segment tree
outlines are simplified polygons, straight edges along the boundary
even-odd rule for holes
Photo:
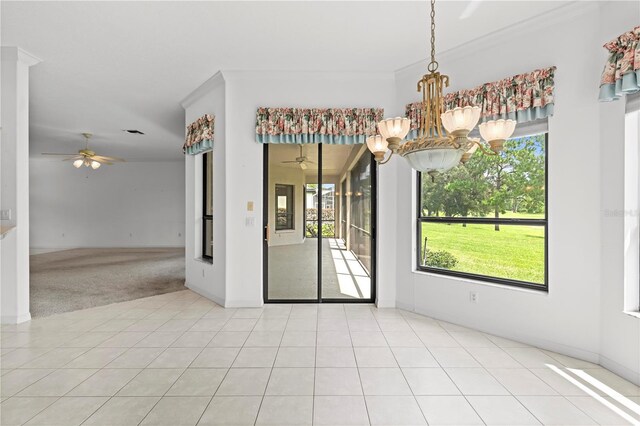
[[[545,138],[543,134],[534,136],[507,140],[504,151],[497,155],[487,155],[477,152],[464,166],[460,166],[438,176],[434,183],[425,175],[422,184],[422,211],[431,216],[438,216],[441,212],[450,217],[463,216],[485,216],[492,212],[494,217],[498,218],[507,211],[537,213],[544,211],[545,195]],[[495,225],[495,230],[500,231],[499,225]]]

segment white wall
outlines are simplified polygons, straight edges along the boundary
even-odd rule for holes
[[[600,218],[601,240],[601,325],[601,351],[600,360],[602,365],[640,385],[640,318],[623,313],[624,305],[624,225],[625,215],[618,214],[624,210],[624,183],[625,99],[614,102],[599,104],[601,156],[600,160],[601,176],[601,211]],[[605,43],[637,25],[640,14],[640,3],[617,3],[615,8],[607,6],[601,9],[601,26],[598,35],[598,45]],[[595,55],[603,64],[606,57],[604,49],[600,49]]]
[[[415,208],[402,209],[398,217],[397,296],[398,306],[439,318],[597,362],[602,354],[627,368],[626,377],[637,380],[638,364],[638,319],[621,322],[622,252],[621,222],[611,223],[602,214],[603,205],[622,205],[622,178],[623,116],[619,106],[613,105],[615,119],[610,123],[600,122],[602,110],[608,107],[597,102],[599,76],[606,57],[602,43],[632,27],[631,21],[639,15],[637,3],[609,4],[602,9],[613,8],[610,15],[602,15],[598,3],[581,2],[566,6],[563,10],[529,21],[520,27],[499,32],[439,56],[440,71],[450,76],[453,90],[467,88],[533,69],[557,65],[555,115],[549,121],[548,171],[549,269],[549,293],[510,288],[414,271],[415,245]],[[418,99],[414,84],[425,71],[426,62],[398,71],[396,83],[399,106]],[[404,163],[399,170],[398,206],[415,206],[415,175]],[[473,305],[469,300],[470,290],[479,293],[479,302]],[[603,38],[599,30],[602,24],[608,26],[610,34]],[[616,327],[605,319],[610,316],[617,318]],[[611,268],[606,264],[612,255],[616,258]]]
[[[218,73],[188,96],[182,103],[185,110],[185,121],[187,125],[205,114],[213,114],[215,118],[215,128],[213,154],[213,219],[213,237],[212,263],[201,260],[202,250],[202,155],[185,155],[185,163],[186,221],[185,226],[186,286],[196,292],[210,298],[220,304],[225,306],[227,260],[226,251],[226,217],[228,206],[226,182],[226,127],[225,82],[222,73]]]
[[[12,218],[0,221],[2,226],[14,226],[0,242],[0,322],[5,323],[18,323],[30,320],[29,302],[29,157],[29,67],[40,63],[39,59],[16,47],[1,47],[1,98],[0,102],[2,115],[0,121],[1,134],[0,153],[0,209],[10,211]]]
[[[227,238],[223,248],[226,261],[223,273],[215,257],[220,250],[214,247],[213,276],[204,265],[187,261],[187,283],[202,294],[211,294],[216,281],[226,281],[225,293],[217,287],[216,298],[227,306],[262,306],[262,272],[263,146],[255,141],[255,114],[258,106],[347,107],[384,107],[386,114],[394,114],[393,74],[387,73],[243,72],[231,71],[217,77],[225,83],[218,93],[211,88],[213,84],[208,82],[190,95],[200,99],[196,102],[189,101],[185,104],[188,123],[207,111],[216,113],[216,130],[214,154],[223,164],[214,165],[214,179],[225,179],[214,183],[214,190],[225,195],[222,201],[225,209],[224,216],[215,213],[216,198],[214,193],[214,242],[223,232],[234,237]],[[394,165],[380,170],[381,191],[386,188],[385,195],[379,198],[378,220],[392,223],[395,219],[395,204],[389,201],[395,194],[388,190],[396,182]],[[395,306],[395,300],[393,264],[380,264],[378,268],[378,302],[380,306]],[[378,251],[380,258],[391,258],[394,244],[392,227],[382,227],[378,235]],[[197,201],[187,192],[187,248],[190,244],[189,237],[192,205]],[[194,178],[188,157],[187,162],[187,182]],[[247,202],[254,202],[254,212],[247,211]],[[226,130],[222,123],[226,114]],[[248,223],[247,218],[253,219],[253,224]],[[224,164],[231,164],[223,171]],[[199,284],[194,284],[197,275]],[[227,139],[230,144],[222,144]]]
[[[184,247],[184,165],[183,161],[163,162],[129,162],[103,166],[96,170],[83,167],[76,169],[71,163],[49,158],[31,158],[30,163],[30,247],[37,249],[89,247]]]

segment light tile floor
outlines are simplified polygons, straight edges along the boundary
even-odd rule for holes
[[[0,425],[287,425],[483,425],[583,425],[600,424],[611,425],[640,424],[640,388],[596,365],[401,310],[379,309],[369,305],[268,305],[261,309],[225,309],[189,290],[44,318],[1,328]]]

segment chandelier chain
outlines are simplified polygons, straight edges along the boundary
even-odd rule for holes
[[[438,67],[438,63],[435,59],[435,0],[431,0],[431,8],[430,17],[431,25],[430,29],[431,57],[431,61],[428,66],[428,70],[431,72],[435,72]]]

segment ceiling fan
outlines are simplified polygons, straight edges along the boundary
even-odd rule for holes
[[[282,161],[283,164],[292,163],[297,163],[300,167],[300,168],[304,170],[309,166],[306,165],[311,164],[316,164],[315,162],[308,160],[308,158],[304,155],[303,154],[303,149],[302,145],[299,146],[300,150],[300,156],[296,157],[296,160]]]
[[[85,139],[85,149],[79,150],[77,154],[49,153],[42,153],[42,155],[61,156],[66,156],[69,158],[65,158],[61,161],[73,161],[73,167],[79,168],[83,165],[86,167],[90,167],[93,169],[98,169],[103,164],[111,165],[115,162],[124,162],[125,160],[121,158],[97,155],[96,153],[88,148],[89,140],[92,136],[92,133],[81,133]]]

